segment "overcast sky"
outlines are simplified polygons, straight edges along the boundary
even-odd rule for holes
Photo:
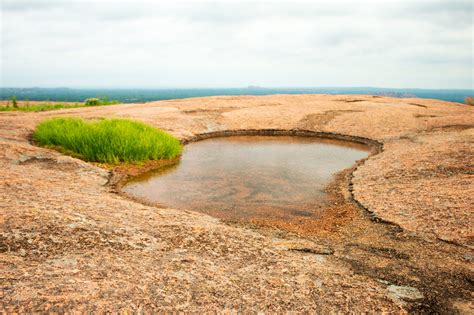
[[[212,2],[146,1],[0,0],[2,4],[1,13],[1,87],[8,87],[206,87],[244,87],[250,85],[291,87],[354,86],[438,88],[473,88],[473,1],[259,1],[226,1]]]

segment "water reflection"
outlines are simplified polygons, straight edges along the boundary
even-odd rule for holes
[[[317,216],[318,210],[326,203],[324,190],[334,174],[353,165],[355,161],[367,157],[370,150],[364,145],[340,141],[307,137],[236,136],[210,139],[188,144],[179,163],[148,173],[134,179],[125,185],[124,191],[134,196],[140,197],[166,207],[199,211],[224,219],[238,220],[256,218],[284,219],[290,217],[306,217]]]

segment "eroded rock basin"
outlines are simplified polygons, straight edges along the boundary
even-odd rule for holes
[[[368,156],[369,148],[364,145],[345,141],[313,137],[283,136],[234,136],[208,139],[192,143],[187,146],[181,159],[177,164],[163,167],[135,178],[126,184],[122,190],[135,197],[159,204],[159,206],[198,211],[223,219],[235,221],[270,218],[276,220],[294,219],[298,217],[317,218],[327,201],[326,187],[336,173],[352,166],[355,162]]]
[[[209,97],[136,104],[78,108],[36,113],[12,112],[0,113],[0,221],[1,309],[8,313],[57,312],[177,312],[308,313],[473,314],[472,222],[473,187],[472,183],[474,124],[473,107],[433,100],[341,95],[274,95],[270,96]],[[31,145],[30,136],[37,124],[48,117],[60,117],[65,115],[78,116],[86,119],[125,117],[139,120],[170,132],[186,142],[217,135],[254,134],[309,134],[346,135],[344,139],[356,141],[368,140],[378,154],[353,168],[337,173],[325,189],[327,201],[320,218],[307,217],[245,224],[225,222],[197,212],[155,207],[145,202],[137,202],[116,193],[123,180],[160,163],[134,167],[124,165],[110,171],[51,150]]]

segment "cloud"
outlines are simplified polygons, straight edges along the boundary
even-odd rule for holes
[[[470,1],[459,1],[455,0],[449,1],[424,1],[402,2],[400,4],[390,3],[386,6],[385,15],[388,18],[412,20],[417,20],[421,23],[427,23],[436,25],[442,28],[448,28],[455,29],[472,27],[474,10],[474,2]]]
[[[251,84],[271,86],[370,86],[453,88],[473,88],[472,46],[473,40],[472,3],[465,1],[446,1],[430,2],[418,1],[358,2],[357,7],[351,2],[299,1],[195,2],[118,1],[50,1],[3,0],[1,43],[2,86],[140,86],[144,87],[177,86],[245,86]]]
[[[67,4],[66,2],[59,0],[36,1],[32,0],[2,0],[1,7],[3,12],[16,11],[21,12],[39,10],[47,10],[52,8],[56,8],[60,6],[66,6]]]

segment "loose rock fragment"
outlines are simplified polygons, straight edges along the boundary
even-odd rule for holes
[[[412,302],[422,300],[424,297],[422,293],[416,288],[407,286],[403,286],[391,285],[386,288],[388,289],[390,298],[391,297],[395,300],[400,300]]]

